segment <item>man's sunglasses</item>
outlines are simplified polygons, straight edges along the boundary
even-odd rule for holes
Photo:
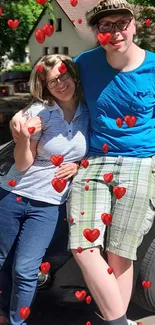
[[[118,29],[118,30],[122,31],[127,30],[127,29],[129,26],[133,18],[128,18],[130,19],[123,19],[113,23],[114,22],[105,21],[104,23],[104,21],[99,24],[97,24],[97,27],[100,33],[110,33],[116,30],[116,26]]]

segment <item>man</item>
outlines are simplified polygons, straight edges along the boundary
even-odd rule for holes
[[[140,48],[133,42],[133,38],[136,33],[136,27],[133,10],[126,0],[107,0],[99,3],[86,14],[88,24],[94,29],[95,33],[102,37],[102,45],[92,50],[83,53],[75,59],[79,66],[85,98],[90,112],[90,147],[88,159],[79,170],[78,175],[74,178],[69,199],[69,218],[73,217],[74,221],[70,226],[70,233],[69,246],[82,271],[86,283],[104,318],[104,324],[117,325],[137,324],[126,319],[126,313],[131,296],[133,279],[133,262],[136,258],[137,249],[144,237],[151,227],[154,219],[155,183],[152,172],[154,164],[155,146],[155,117],[154,113],[155,103],[155,54]],[[102,246],[107,224],[106,252],[108,264],[101,256],[100,250]],[[78,246],[83,249],[81,254]]]

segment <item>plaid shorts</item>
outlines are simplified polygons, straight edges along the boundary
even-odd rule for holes
[[[145,234],[149,231],[153,223],[155,214],[155,174],[152,173],[152,169],[155,165],[155,156],[148,158],[120,157],[88,157],[89,165],[87,168],[80,167],[78,174],[74,179],[72,183],[72,187],[69,194],[67,207],[68,213],[68,219],[70,227],[70,231],[68,249],[77,249],[78,247],[89,248],[101,245],[106,250],[118,255],[135,261],[137,257],[137,248],[141,243]],[[99,237],[93,242],[88,241],[83,234],[83,230],[87,228],[91,230],[98,229],[100,233]],[[116,186],[126,188],[126,193],[119,200],[114,194],[112,188]],[[106,226],[100,217],[103,213],[112,214],[112,221],[110,225]],[[105,182],[103,175],[108,173],[113,173],[113,180],[109,183]],[[107,230],[106,239],[106,246],[104,247],[105,230]],[[74,219],[73,223],[69,221],[70,217]]]

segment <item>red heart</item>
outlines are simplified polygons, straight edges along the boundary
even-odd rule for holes
[[[89,181],[90,183],[90,178],[86,179],[87,184]]]
[[[116,121],[117,126],[120,128],[122,127],[123,123],[123,119],[121,118],[117,118]]]
[[[120,187],[116,186],[113,188],[113,192],[116,198],[118,199],[122,198],[125,194],[126,192],[126,188],[124,187]]]
[[[37,71],[41,73],[44,71],[44,67],[41,65],[37,65],[36,68]]]
[[[70,0],[70,4],[74,7],[78,4],[78,0]]]
[[[106,225],[110,225],[112,221],[112,215],[111,214],[103,213],[101,216],[101,218],[104,224]]]
[[[142,284],[142,286],[146,289],[150,288],[152,286],[152,282],[150,281],[143,281]]]
[[[45,4],[48,0],[36,0],[37,3],[41,5]]]
[[[65,63],[62,62],[60,66],[58,67],[58,71],[62,74],[63,74],[67,71],[67,67],[66,67]]]
[[[89,186],[87,184],[85,187],[86,192],[87,191],[89,190]]]
[[[85,168],[87,168],[89,165],[89,161],[87,160],[82,160],[81,162],[81,166]]]
[[[12,187],[14,187],[16,184],[17,183],[16,180],[8,180],[8,185]]]
[[[86,297],[86,303],[89,304],[91,303],[92,299],[92,297],[90,295]]]
[[[34,127],[28,127],[28,131],[31,135],[35,132],[36,128]]]
[[[92,249],[90,250],[91,254],[94,250]]]
[[[108,144],[104,144],[102,147],[103,152],[106,153],[108,152]]]
[[[54,26],[49,24],[44,24],[43,29],[44,33],[45,31],[46,36],[50,37],[54,32]]]
[[[2,290],[0,290],[0,294],[2,294]]]
[[[75,20],[73,19],[71,21],[74,25]]]
[[[17,202],[20,202],[22,199],[22,197],[20,196],[18,197],[16,197]]]
[[[82,19],[80,18],[78,18],[78,24],[81,24],[82,23]]]
[[[114,176],[113,173],[107,173],[109,174],[104,174],[103,179],[104,177],[104,181],[107,183],[110,183],[112,180]]]
[[[28,318],[30,314],[30,308],[28,307],[22,307],[24,308],[20,308],[19,313],[21,318],[24,320]]]
[[[67,218],[64,218],[64,221],[67,221]]]
[[[66,186],[67,181],[64,179],[55,178],[51,181],[52,185],[57,192],[61,193],[64,189]]]
[[[54,156],[54,155],[50,157],[50,161],[54,164],[52,165],[58,166],[63,162],[64,158],[62,155],[56,156]]]
[[[110,33],[98,33],[97,36],[97,38],[100,44],[104,46],[108,44],[110,41],[112,37],[112,34]]]
[[[84,236],[88,241],[93,242],[99,237],[100,233],[101,232],[97,229],[94,229],[92,230],[88,228],[86,228],[85,230],[84,228],[83,234]]]
[[[86,325],[92,325],[92,324],[89,320],[88,322],[87,320]]]
[[[135,124],[137,120],[136,116],[132,116],[126,115],[128,116],[125,116],[124,120],[129,127],[133,127]]]
[[[8,20],[8,26],[13,29],[17,28],[20,22],[20,21],[16,19],[17,20],[10,20],[12,19]]]
[[[84,290],[80,291],[76,291],[75,294],[76,298],[80,301],[81,301],[85,298],[87,293],[85,292],[87,291]]]
[[[82,248],[80,247],[77,248],[78,253],[81,253],[82,252]]]
[[[2,89],[2,93],[5,93],[6,91],[6,89]]]
[[[84,212],[81,212],[81,215],[84,215]]]
[[[109,274],[112,274],[113,272],[113,268],[111,267],[110,266],[107,270]]]
[[[45,38],[45,34],[43,30],[41,29],[37,29],[35,32],[35,37],[38,43],[42,44],[44,42]]]
[[[71,218],[69,219],[70,223],[73,223],[75,221],[73,220],[75,219]]]
[[[0,17],[2,15],[3,11],[1,7],[0,8]]]
[[[50,270],[51,266],[49,262],[43,262],[42,264],[41,262],[40,269],[43,274],[48,274]]]
[[[152,22],[150,19],[146,19],[145,22],[146,26],[150,26]]]

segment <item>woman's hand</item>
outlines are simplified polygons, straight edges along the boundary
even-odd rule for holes
[[[24,120],[26,119],[22,117],[17,115],[18,113],[13,117],[13,118],[10,123],[10,127],[12,134],[14,142],[16,143],[18,139],[21,130],[21,126],[25,125],[25,127],[35,127],[35,132],[32,134],[35,134],[41,131],[42,129],[42,121],[41,117],[35,116],[37,117],[31,117],[27,120]]]
[[[71,177],[76,175],[79,167],[80,166],[76,163],[67,163],[67,164],[60,166],[56,174],[56,177],[65,179],[67,180],[71,178]]]

